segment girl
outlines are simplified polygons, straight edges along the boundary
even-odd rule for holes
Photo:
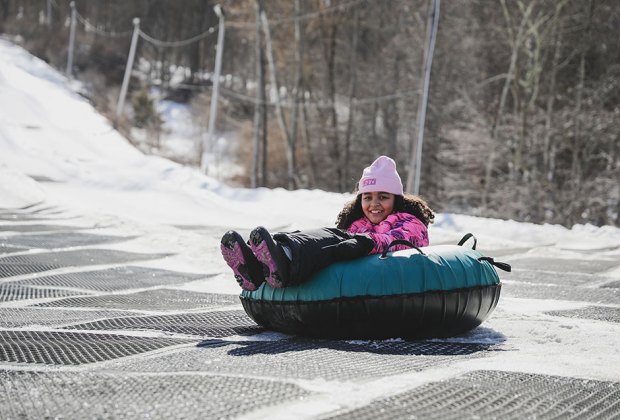
[[[359,181],[356,199],[346,205],[337,217],[337,228],[328,228],[271,235],[264,227],[258,227],[251,232],[248,244],[236,231],[228,231],[221,239],[221,251],[225,261],[231,268],[240,286],[246,290],[256,290],[264,281],[276,288],[303,283],[315,273],[333,263],[382,252],[395,239],[404,239],[419,247],[429,245],[427,225],[434,221],[434,214],[425,201],[416,196],[404,194],[402,183],[393,159],[381,155],[369,167],[365,168]],[[395,249],[400,249],[407,246],[398,245]]]

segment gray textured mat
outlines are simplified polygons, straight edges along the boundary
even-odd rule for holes
[[[146,358],[116,361],[105,368],[126,371],[157,372],[193,371],[232,375],[242,375],[286,379],[316,379],[344,381],[360,381],[379,378],[391,375],[445,366],[450,363],[471,358],[484,357],[489,354],[489,346],[453,343],[403,342],[380,341],[352,343],[342,341],[310,340],[294,338],[275,341],[230,342],[219,340],[205,340],[199,344],[203,347],[188,349],[178,352]]]
[[[26,251],[29,249],[20,247],[10,246],[4,243],[0,243],[0,254],[6,254],[16,252]]]
[[[0,327],[9,329],[18,327],[51,326],[56,327],[73,323],[98,320],[99,319],[134,315],[135,313],[124,311],[100,311],[80,310],[46,309],[24,308],[0,308]]]
[[[596,275],[585,273],[564,273],[514,269],[509,273],[499,270],[498,274],[502,280],[517,281],[522,282],[544,284],[554,284],[566,286],[579,286],[606,279],[600,275]]]
[[[620,281],[614,281],[605,284],[600,287],[604,288],[620,288]]]
[[[44,286],[74,288],[88,290],[109,292],[121,290],[136,289],[150,287],[180,284],[199,279],[209,277],[209,275],[179,272],[145,267],[124,266],[106,269],[37,277],[30,279],[22,280],[16,283],[22,284]]]
[[[493,249],[477,248],[479,252],[486,256],[493,257],[502,257],[510,255],[520,254],[532,250],[530,248],[517,247],[519,248],[501,248]]]
[[[31,232],[48,232],[67,231],[85,229],[89,229],[85,227],[71,226],[60,225],[44,224],[12,224],[0,225],[0,232],[20,232],[24,233]]]
[[[620,289],[606,288],[608,289],[596,288],[555,286],[555,285],[548,286],[533,284],[503,283],[502,288],[502,297],[510,297],[536,299],[543,299],[564,300],[585,302],[613,304],[620,304]]]
[[[31,287],[21,284],[18,282],[10,282],[6,283],[0,283],[0,302],[24,300],[47,298],[59,298],[78,295],[82,293],[72,291],[62,290],[43,288]]]
[[[19,222],[24,221],[28,221],[47,220],[56,218],[58,217],[47,217],[44,215],[39,215],[20,213],[16,213],[2,212],[0,215],[0,220],[5,221],[17,221]]]
[[[604,245],[597,248],[596,247],[584,248],[567,247],[565,248],[560,247],[560,249],[567,251],[574,252],[578,252],[584,254],[595,254],[601,252],[611,251],[615,250],[620,249],[620,245]]]
[[[71,332],[22,331],[0,331],[0,362],[31,363],[65,365],[76,365],[114,359],[146,352],[169,346],[192,342],[187,340],[164,338],[132,337],[128,336],[104,334],[83,334]]]
[[[93,373],[32,372],[0,371],[0,418],[125,418],[130,419],[145,418],[168,419],[224,419],[236,417],[260,408],[306,398],[312,394],[293,384],[249,378],[224,377],[189,374],[173,374],[164,376]]]
[[[45,205],[41,203],[36,203],[38,204],[34,204],[19,208],[0,208],[0,214],[34,214],[52,212],[59,212],[60,210],[58,207],[54,207],[49,205]]]
[[[47,176],[43,175],[38,175],[28,174],[29,177],[38,182],[58,182],[58,181]]]
[[[103,249],[87,249],[70,251],[42,253],[13,256],[5,256],[0,258],[0,278],[36,273],[66,267],[74,267],[92,265],[120,263],[143,260],[155,259],[164,257],[167,254],[145,254]]]
[[[0,220],[5,221],[32,221],[54,219],[62,218],[62,212],[60,209],[52,207],[42,207],[38,208],[33,207],[29,208],[13,210],[9,209],[0,209]]]
[[[574,318],[578,318],[602,321],[620,323],[620,308],[616,307],[592,306],[588,306],[588,307],[572,310],[550,311],[545,313],[550,315]]]
[[[213,229],[213,228],[206,225],[173,225],[175,228],[183,230],[196,231],[204,230]]]
[[[515,259],[510,259],[506,261],[512,265],[513,269],[523,269],[549,271],[564,272],[589,273],[592,274],[604,271],[619,265],[618,261],[605,260],[583,259],[535,258],[519,258]]]
[[[620,383],[606,382],[542,375],[489,371],[476,371],[462,376],[421,386],[407,392],[387,398],[374,401],[365,406],[326,417],[332,419],[385,419],[408,418],[435,419],[524,419],[528,418],[545,419],[616,419],[620,409]]]
[[[118,242],[132,239],[135,237],[126,237],[103,235],[79,232],[64,232],[60,233],[51,233],[35,234],[19,235],[0,237],[0,242],[12,246],[16,246],[32,248],[53,249],[59,248],[95,245]]]
[[[42,307],[82,307],[99,308],[122,309],[133,309],[159,311],[205,308],[218,307],[216,306],[240,304],[239,296],[235,295],[200,293],[181,290],[159,289],[141,292],[121,295],[92,296],[68,298],[36,305]]]
[[[151,316],[126,317],[100,321],[72,326],[66,329],[85,330],[150,330],[203,336],[217,338],[227,337],[235,335],[251,335],[266,331],[251,320],[242,309],[233,311],[216,311],[212,312]]]

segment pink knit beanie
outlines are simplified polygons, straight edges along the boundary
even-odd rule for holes
[[[358,185],[358,194],[369,192],[386,192],[398,195],[403,195],[403,186],[399,175],[396,170],[396,165],[394,160],[386,156],[380,156],[370,166],[365,168]]]

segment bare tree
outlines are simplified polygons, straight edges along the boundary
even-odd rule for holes
[[[288,187],[292,189],[296,186],[295,175],[295,148],[296,138],[294,133],[289,132],[286,119],[281,101],[280,93],[280,89],[274,57],[273,48],[269,23],[265,10],[261,10],[261,24],[265,37],[267,57],[267,61],[270,71],[271,89],[275,97],[275,105],[277,118],[280,129],[286,144],[286,153],[288,166],[287,171]]]
[[[620,150],[618,116],[620,105],[620,2],[589,0],[501,0],[497,2],[466,0],[442,2],[442,28],[438,33],[425,132],[427,138],[421,168],[425,195],[438,209],[553,223],[620,223]],[[392,154],[401,165],[406,162],[416,124],[425,29],[424,15],[430,0],[394,0],[383,2],[339,0],[291,1],[238,0],[224,4],[229,14],[222,71],[226,78],[217,125],[253,148],[229,149],[250,166],[249,176],[236,179],[254,186],[310,187],[336,191],[349,190],[352,175],[379,153]],[[189,0],[172,4],[164,0],[134,1],[111,0],[104,2],[77,1],[80,18],[76,31],[75,76],[90,88],[91,102],[105,115],[111,115],[124,74],[133,17],[141,18],[141,31],[164,42],[187,39],[207,30],[215,21],[211,1]],[[129,85],[129,96],[156,87],[170,99],[189,98],[188,103],[202,110],[194,124],[201,127],[208,91],[204,78],[215,55],[215,37],[206,37],[193,44],[169,48],[140,39],[135,57],[149,66],[136,67]],[[20,35],[26,48],[58,68],[66,64],[69,30],[62,24],[70,12],[66,2],[52,2],[55,24],[50,27],[38,17],[49,2],[0,0],[0,30],[10,35]],[[184,72],[182,85],[176,84],[171,71]],[[255,57],[256,62],[248,66],[248,57]],[[129,36],[110,36],[129,31]]]
[[[339,184],[345,188],[349,178],[350,154],[352,132],[355,114],[355,99],[357,91],[357,53],[359,33],[360,18],[359,9],[354,9],[354,16],[353,20],[354,24],[352,31],[351,43],[350,52],[351,50],[350,67],[349,89],[348,96],[348,113],[349,111],[344,139],[344,149],[342,178]]]
[[[514,32],[512,19],[505,0],[501,0],[502,10],[505,16],[511,49],[510,61],[501,93],[497,109],[490,131],[491,143],[487,162],[481,201],[483,209],[488,207],[488,197],[492,182],[492,177],[494,169],[497,150],[497,130],[503,118],[506,104],[506,100],[512,83],[515,77],[515,73],[517,68],[517,61],[520,49],[524,39],[529,18],[535,3],[531,2],[522,12],[521,20],[518,27],[516,34]]]
[[[267,152],[267,109],[265,90],[265,62],[261,31],[262,24],[261,24],[263,4],[263,0],[256,0],[255,4],[256,10],[256,30],[255,34],[256,40],[255,54],[256,68],[256,100],[254,108],[254,134],[253,149],[251,169],[251,187],[266,186]]]

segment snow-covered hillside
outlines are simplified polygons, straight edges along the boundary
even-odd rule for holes
[[[164,263],[220,274],[208,281],[191,286],[235,293],[238,289],[218,253],[218,234],[232,227],[246,230],[258,225],[274,229],[294,229],[334,225],[336,215],[351,195],[305,190],[297,191],[231,188],[196,171],[164,159],[139,153],[82,97],[71,90],[69,81],[46,64],[7,40],[0,41],[0,208],[17,208],[36,204],[62,208],[95,223],[107,222],[126,233],[140,231],[144,236],[128,245],[137,251],[173,249],[181,255]],[[586,303],[563,300],[539,300],[502,297],[494,317],[468,336],[455,339],[476,342],[506,342],[506,352],[451,367],[463,371],[474,368],[516,370],[610,380],[620,380],[620,326],[613,324],[566,318],[560,321],[543,313],[550,310],[584,307]],[[579,225],[570,229],[554,225],[539,225],[453,214],[439,214],[430,231],[431,243],[455,242],[468,232],[475,233],[481,249],[520,249],[527,256],[573,259],[603,258],[620,260],[620,228]],[[600,274],[611,281],[620,279],[618,268]],[[201,237],[201,229],[191,230],[190,226],[208,228],[211,236]],[[447,377],[448,371],[432,371],[433,378]],[[508,274],[503,280],[509,285],[511,280]]]

